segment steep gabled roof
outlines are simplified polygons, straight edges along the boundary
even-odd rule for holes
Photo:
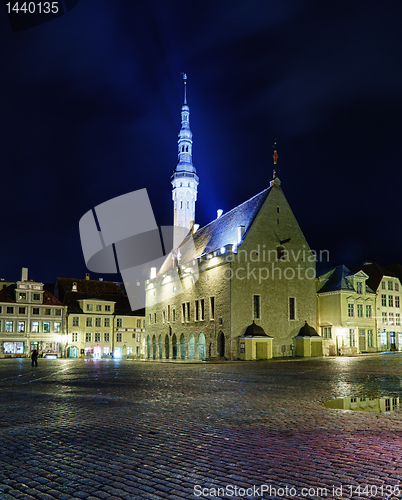
[[[356,272],[362,270],[370,277],[366,282],[371,289],[375,291],[378,289],[380,283],[384,276],[397,277],[394,273],[387,269],[376,263],[371,263],[373,264],[368,264],[354,268],[352,272]]]
[[[345,265],[340,265],[320,277],[327,280],[320,290],[316,293],[321,293],[337,291],[349,291],[354,292],[356,291],[353,287],[351,283],[347,278],[357,273],[360,269],[354,269],[352,273]],[[368,283],[368,278],[366,281],[366,293],[375,293]]]
[[[352,284],[345,277],[351,272],[345,265],[340,265],[331,270],[327,274],[322,276],[328,279],[323,286],[317,293],[322,293],[336,291],[347,290],[354,291]]]
[[[193,236],[194,248],[191,244],[191,251],[183,252],[182,257],[184,261],[188,261],[197,257],[216,250],[229,244],[238,244],[238,230],[239,226],[244,226],[244,237],[247,233],[264,203],[270,191],[270,187],[261,192],[205,226],[186,238],[181,246],[186,246],[186,242]],[[172,264],[172,260],[170,254],[162,266],[159,272],[164,272],[171,268]],[[188,244],[186,248],[190,248]]]
[[[81,293],[85,294],[85,298],[91,298],[91,296],[96,297],[102,295],[121,295],[121,289],[119,284],[115,282],[93,280],[69,278],[56,278],[55,293],[58,297],[58,298],[64,302],[64,297],[66,293],[71,291],[74,283],[77,285],[77,293]],[[111,300],[110,298],[105,300]]]
[[[13,284],[0,290],[0,302],[12,303],[16,303],[15,296],[15,290],[17,286],[16,284]],[[43,289],[42,305],[54,305],[63,306],[64,304],[48,291]],[[28,302],[18,302],[25,306]]]

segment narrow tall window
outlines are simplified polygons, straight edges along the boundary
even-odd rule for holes
[[[200,316],[201,321],[204,321],[205,317],[205,303],[204,299],[201,299],[200,303],[201,307]]]
[[[186,320],[186,307],[185,303],[182,303],[182,322],[184,323]]]
[[[260,319],[260,296],[258,295],[254,295],[253,298],[253,319]]]
[[[210,319],[213,320],[215,319],[215,299],[214,297],[210,297]]]
[[[354,304],[350,303],[348,305],[348,317],[354,317]]]
[[[357,282],[356,285],[356,290],[358,294],[362,294],[363,292],[363,286],[362,282]]]
[[[394,296],[390,295],[388,297],[388,305],[389,307],[393,307],[393,297]]]
[[[400,298],[399,296],[395,296],[395,307],[399,308],[400,306]]]
[[[349,332],[350,347],[355,347],[356,343],[355,336],[355,331],[354,329],[350,329]]]
[[[372,306],[370,305],[366,305],[366,317],[371,318],[372,316]]]
[[[289,320],[294,320],[296,319],[295,304],[295,298],[291,297],[289,299]]]
[[[199,321],[199,302],[197,299],[195,302],[195,321]]]
[[[189,323],[190,319],[190,302],[188,302],[187,305],[187,320]]]
[[[357,316],[359,317],[363,317],[363,304],[357,304]]]

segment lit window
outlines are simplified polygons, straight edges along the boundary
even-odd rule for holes
[[[9,333],[13,332],[13,321],[6,321],[5,324],[5,330],[8,334]]]
[[[141,342],[141,333],[137,333],[137,342]]]
[[[383,324],[387,324],[387,312],[382,312],[382,322]]]
[[[356,343],[355,334],[355,330],[353,329],[349,329],[349,333],[350,347],[355,347]]]
[[[50,322],[44,322],[43,325],[43,331],[46,333],[50,333]]]
[[[34,333],[38,333],[39,331],[39,322],[37,321],[33,321],[32,323],[32,327],[31,331]]]
[[[54,325],[54,332],[56,333],[60,333],[61,331],[61,323],[59,322],[55,322]]]
[[[18,321],[18,332],[23,333],[21,332],[25,332],[25,323],[24,321],[20,321],[19,323]]]
[[[19,293],[18,295],[18,299],[21,300],[26,300],[26,293]]]
[[[395,313],[391,312],[389,314],[389,324],[392,325],[394,324],[394,314]]]
[[[331,332],[332,327],[323,327],[322,330],[322,334],[323,338],[326,338],[331,339],[332,337],[332,330]]]

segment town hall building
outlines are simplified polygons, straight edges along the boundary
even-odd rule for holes
[[[272,357],[299,355],[305,356],[322,355],[322,342],[315,330],[316,314],[315,259],[282,190],[281,182],[275,173],[271,182],[253,197],[226,213],[219,211],[216,219],[199,230],[195,224],[195,205],[199,180],[192,162],[192,135],[189,122],[190,112],[185,95],[181,116],[181,127],[178,143],[178,163],[171,178],[173,202],[174,225],[182,228],[188,236],[174,238],[174,248],[161,267],[146,283],[146,359],[188,360],[218,357],[228,359],[265,359]],[[297,345],[303,345],[303,350],[297,353]],[[303,342],[297,342],[304,334]]]

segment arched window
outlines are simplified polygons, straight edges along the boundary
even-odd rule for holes
[[[183,207],[183,203],[181,200],[180,205],[180,209],[184,208]]]
[[[191,208],[189,206],[189,201],[187,201],[187,209]]]

